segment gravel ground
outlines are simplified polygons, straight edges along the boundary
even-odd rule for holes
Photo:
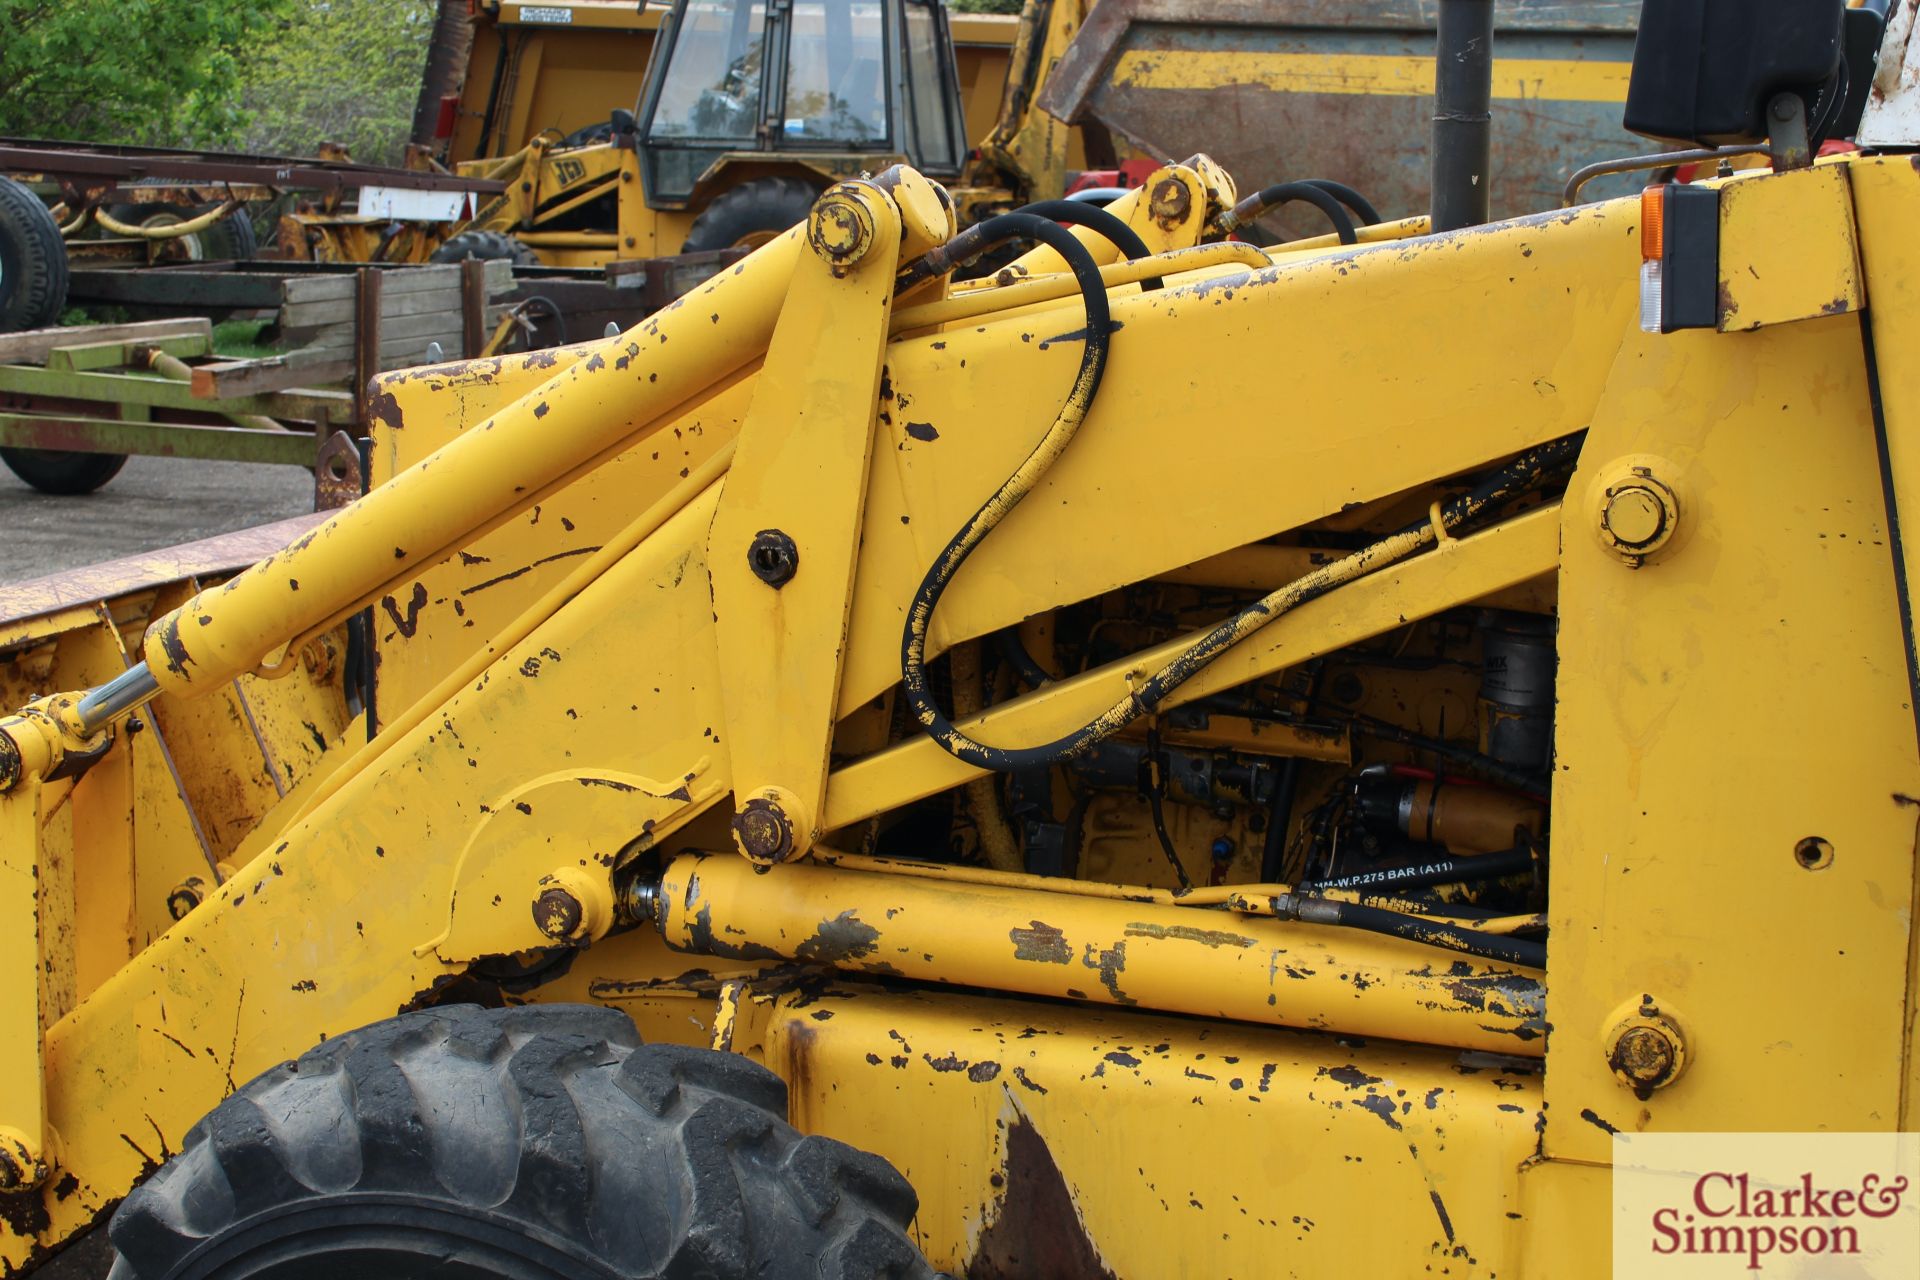
[[[134,457],[108,486],[84,498],[41,495],[0,465],[0,582],[13,582],[261,524],[312,510],[312,473],[288,466]]]

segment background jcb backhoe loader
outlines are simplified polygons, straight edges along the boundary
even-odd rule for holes
[[[1375,222],[1363,194],[1305,175],[1245,196],[1204,156],[1166,168],[1087,227],[1014,211],[955,234],[952,200],[907,167],[832,186],[797,229],[617,339],[382,377],[373,491],[223,584],[109,613],[99,652],[0,633],[0,652],[80,676],[0,721],[0,1255],[13,1271],[113,1255],[117,1279],[318,1276],[1607,1276],[1613,1255],[1610,1174],[1622,1135],[1920,1129],[1914,914],[1920,761],[1911,530],[1920,502],[1920,171],[1914,164],[1912,0],[1892,14],[1881,77],[1842,50],[1885,15],[1814,0],[1660,0],[1642,18],[1627,123],[1697,150],[1613,163],[1640,172],[1764,151],[1770,168],[1487,223],[1491,4],[1442,0],[1430,213]],[[269,791],[196,795],[235,814],[189,884],[167,863],[176,781],[227,777],[211,759],[267,688],[335,697],[347,731]],[[1321,209],[1334,232],[1266,249],[1219,238],[1284,199]],[[958,284],[953,269],[1013,238],[1037,242],[1011,272]],[[1812,157],[1852,128],[1860,83],[1877,152]],[[371,617],[371,650],[326,661],[347,619]]]
[[[1033,0],[995,47],[979,45],[981,19],[961,19],[976,43],[962,62],[944,0],[802,0],[771,5],[744,0],[679,0],[665,13],[601,4],[518,5],[477,18],[486,48],[467,55],[463,92],[446,98],[446,146],[458,174],[508,182],[507,190],[457,223],[442,244],[432,223],[394,223],[386,216],[306,212],[284,219],[279,238],[295,257],[510,257],[526,265],[595,266],[609,261],[761,244],[804,219],[814,199],[832,182],[904,163],[950,184],[968,222],[987,210],[1062,195],[1079,134],[1037,109],[1036,94],[1082,22],[1086,0]],[[596,92],[594,118],[565,133],[532,124],[542,119],[578,120],[578,95]],[[597,52],[572,30],[576,26],[608,33]],[[644,55],[620,75],[608,59]],[[454,159],[454,148],[498,148]],[[560,65],[548,68],[542,55],[551,43]],[[970,121],[986,120],[977,148]]]

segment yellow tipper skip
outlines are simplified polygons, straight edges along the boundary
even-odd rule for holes
[[[905,166],[831,186],[799,225],[631,331],[590,345],[387,374],[375,386],[374,488],[246,570],[0,635],[0,673],[65,689],[0,719],[0,1255],[7,1273],[111,1262],[116,1280],[261,1277],[1607,1277],[1620,1137],[1920,1129],[1914,914],[1920,766],[1911,588],[1920,574],[1920,167],[1909,145],[1822,146],[1901,108],[1898,68],[1914,12],[1826,0],[1666,0],[1646,6],[1625,110],[1630,129],[1694,149],[1597,166],[1646,173],[1647,194],[1487,223],[1491,3],[1442,0],[1430,213],[1381,221],[1359,191],[1302,176],[1248,193],[1201,155],[1072,224],[1012,211],[958,231],[946,193]],[[1288,201],[1321,211],[1328,234],[1261,248],[1226,236]],[[244,738],[249,712],[311,720],[309,736]],[[979,281],[955,270],[1014,241],[1026,255]]]

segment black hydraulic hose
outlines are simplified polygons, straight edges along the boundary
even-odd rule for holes
[[[1302,767],[1300,757],[1288,755],[1279,765],[1266,817],[1267,826],[1263,835],[1261,876],[1262,882],[1273,883],[1281,879],[1287,846],[1287,835],[1296,801]]]
[[[1057,199],[1035,202],[1022,207],[1017,212],[1036,214],[1056,222],[1087,226],[1108,240],[1128,260],[1151,256],[1151,251],[1135,230],[1124,221],[1104,207],[1083,202]]]
[[[1442,529],[1448,533],[1503,502],[1522,493],[1577,459],[1584,431],[1535,447],[1484,477],[1469,490],[1439,502],[1430,516],[1282,587],[1225,619],[1093,720],[1052,742],[1023,748],[1003,748],[980,743],[960,732],[934,702],[924,668],[926,636],[933,612],[950,579],[985,534],[1021,499],[1071,438],[1079,418],[1056,440],[1075,402],[1071,397],[1055,427],[1008,481],[967,523],[930,568],[909,606],[902,647],[903,682],[912,714],[940,747],[972,766],[998,772],[1041,767],[1076,758],[1135,720],[1156,710],[1168,695],[1242,641],[1297,606],[1437,543]],[[1088,328],[1089,353],[1098,333],[1104,363],[1107,314],[1102,292],[1097,327],[1090,317]],[[1073,242],[1090,272],[1092,260]],[[1095,312],[1089,295],[1089,317]]]
[[[962,266],[1010,239],[1039,239],[1043,237],[1018,232],[1009,234],[1000,219],[1020,215],[1033,215],[1055,224],[1085,225],[1112,243],[1122,256],[1130,260],[1151,256],[1151,251],[1135,230],[1104,207],[1064,199],[1041,201],[973,225],[912,264],[901,274],[900,289]],[[1159,289],[1163,282],[1157,277],[1142,282],[1142,289]],[[1044,241],[1057,250],[1058,244]]]
[[[1396,743],[1430,753],[1486,780],[1532,796],[1543,796],[1549,791],[1550,781],[1546,776],[1507,765],[1472,748],[1406,730],[1389,722],[1362,715],[1354,715],[1348,719],[1350,732],[1360,736]]]
[[[1539,941],[1478,931],[1459,922],[1415,916],[1354,903],[1292,895],[1275,901],[1276,915],[1305,922],[1356,928],[1503,962],[1537,968],[1546,967],[1546,944]]]
[[[934,610],[947,585],[982,541],[1028,494],[1073,439],[1094,402],[1110,349],[1110,310],[1105,287],[1092,255],[1065,227],[1040,215],[1014,211],[978,223],[986,247],[1017,236],[1038,240],[1062,255],[1075,277],[1084,302],[1083,348],[1073,384],[1052,425],[1023,461],[947,542],[930,566],[909,605],[902,638],[903,686],[916,719],[938,741],[959,735],[933,698],[925,666],[927,638]],[[936,249],[908,268],[903,277],[909,276],[941,251]],[[1052,762],[1035,758],[1034,768]]]
[[[1387,868],[1351,873],[1295,886],[1302,893],[1317,893],[1328,890],[1379,891],[1413,889],[1442,884],[1472,883],[1526,873],[1533,869],[1533,855],[1524,847],[1505,851],[1471,856],[1439,858],[1409,867]]]
[[[1330,180],[1317,178],[1304,180],[1332,196],[1356,215],[1364,225],[1375,225],[1383,220],[1374,205],[1355,189],[1345,184]]]
[[[1357,243],[1357,232],[1353,221],[1339,199],[1319,182],[1293,181],[1270,186],[1241,200],[1221,219],[1221,230],[1230,232],[1253,222],[1271,210],[1296,201],[1312,204],[1329,220],[1342,244],[1349,245]]]
[[[1052,682],[1053,678],[1026,650],[1020,640],[1016,628],[1008,627],[999,632],[996,637],[1000,656],[1014,671],[1018,678],[1031,689],[1037,689]]]

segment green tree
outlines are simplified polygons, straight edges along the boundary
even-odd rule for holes
[[[238,139],[245,119],[236,92],[243,50],[291,0],[0,0],[0,135],[159,145],[222,144]]]
[[[397,164],[409,132],[437,7],[435,0],[295,0],[282,6],[244,56],[237,107],[248,121],[243,137],[249,149],[278,154],[311,154],[321,141],[344,143],[358,162]]]
[[[1017,14],[1021,12],[1024,0],[951,0],[951,8],[958,12]]]

